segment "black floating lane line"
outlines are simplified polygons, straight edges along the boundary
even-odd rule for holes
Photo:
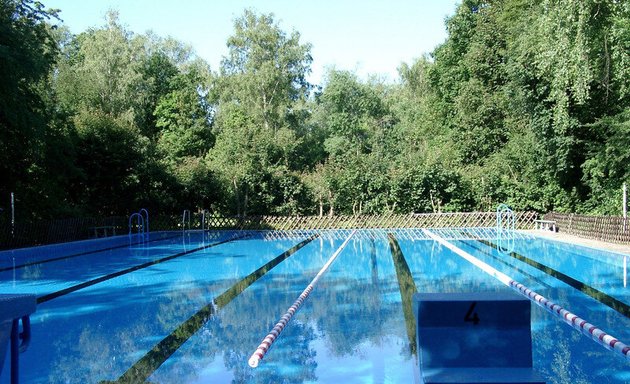
[[[87,287],[139,270],[167,261],[205,249],[217,246],[229,242],[245,238],[251,236],[248,234],[225,240],[182,252],[172,255],[154,260],[122,270],[87,281],[52,293],[41,296],[37,298],[37,303],[40,304]]]
[[[552,288],[552,286],[537,278],[533,275],[516,266],[511,264],[504,260],[492,254],[488,248],[482,249],[482,247],[474,245],[479,242],[479,240],[472,240],[475,244],[470,244],[470,242],[465,240],[460,240],[461,242],[469,247],[481,252],[489,257],[513,270],[514,270],[525,276],[537,281],[544,286],[548,288]]]
[[[388,233],[388,238],[393,261],[394,263],[402,301],[403,311],[411,353],[413,355],[417,355],[416,330],[415,317],[413,313],[413,307],[412,303],[414,294],[418,292],[412,274],[404,256],[393,233]]]
[[[20,265],[8,267],[0,268],[0,272],[8,271],[46,263],[68,259],[76,257],[99,253],[132,246],[137,245],[145,244],[156,241],[160,241],[174,238],[180,236],[180,234],[169,236],[165,237],[142,242],[130,243],[104,248],[88,251],[67,255],[49,259],[26,263]]]
[[[621,314],[627,318],[630,318],[630,306],[619,300],[595,288],[554,269],[515,252],[509,252],[510,256],[527,264],[561,281],[607,306]],[[477,240],[495,249],[498,247],[493,243],[485,240]]]
[[[181,324],[157,344],[115,381],[104,381],[101,383],[143,383],[178,349],[210,319],[216,311],[223,308],[248,287],[290,256],[319,236],[316,234],[309,237],[273,259],[256,270],[232,286]]]

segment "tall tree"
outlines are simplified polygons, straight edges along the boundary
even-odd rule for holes
[[[227,185],[237,203],[232,206],[237,213],[265,213],[273,210],[275,195],[281,196],[280,205],[293,212],[297,209],[296,199],[302,189],[294,184],[295,178],[292,170],[295,154],[300,142],[298,123],[303,120],[303,108],[292,108],[305,101],[311,85],[305,80],[311,65],[310,45],[300,43],[300,35],[296,32],[287,35],[275,21],[273,14],[259,15],[247,9],[243,16],[235,20],[234,33],[228,40],[228,54],[222,61],[220,75],[216,80],[213,92],[217,105],[216,129],[217,133],[217,142],[209,157],[215,170],[222,175],[222,180],[229,180]]]
[[[222,100],[238,100],[268,129],[276,130],[284,126],[283,119],[291,112],[290,107],[292,103],[307,96],[311,86],[306,79],[312,60],[310,53],[311,44],[300,44],[300,34],[295,31],[288,35],[280,29],[272,14],[258,15],[251,10],[246,10],[243,16],[235,20],[234,27],[234,34],[228,38],[227,45],[229,52],[222,62],[221,69],[223,90]]]
[[[32,178],[37,164],[41,165],[40,158],[44,144],[48,117],[47,110],[43,97],[41,84],[46,81],[56,59],[57,47],[46,21],[56,17],[56,11],[46,10],[41,3],[30,0],[0,0],[0,180],[0,206],[4,206],[8,199],[9,192],[19,189],[18,196],[22,195],[22,191],[28,187],[28,180]]]

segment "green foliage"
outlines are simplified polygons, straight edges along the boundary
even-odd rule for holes
[[[50,117],[45,102],[45,96],[42,91],[42,83],[46,82],[55,62],[57,47],[46,20],[56,17],[56,11],[47,11],[41,3],[28,0],[0,0],[0,180],[0,194],[3,206],[12,190],[19,196],[24,196],[31,178],[42,169],[42,154],[47,136],[46,129],[47,121]],[[22,203],[31,204],[34,200],[28,199]]]
[[[306,81],[312,61],[310,44],[301,42],[299,32],[285,32],[272,14],[259,14],[249,10],[235,20],[233,35],[227,41],[228,53],[215,73],[186,45],[172,39],[129,32],[112,11],[105,25],[72,36],[65,27],[54,29],[46,21],[57,14],[30,0],[0,0],[0,168],[4,183],[0,184],[0,196],[17,190],[25,209],[39,216],[127,214],[141,206],[174,214],[184,209],[212,208],[216,213],[244,215],[350,214],[492,210],[503,201],[516,209],[546,211],[552,210],[619,214],[620,185],[628,181],[630,95],[630,3],[612,0],[510,0],[498,1],[464,0],[446,23],[448,38],[430,54],[399,67],[400,82],[387,85],[373,78],[365,80],[350,71],[330,70],[318,91]]]
[[[202,89],[203,80],[198,72],[194,69],[189,73],[174,75],[170,81],[172,90],[161,97],[155,108],[154,114],[156,118],[155,127],[160,132],[157,142],[157,148],[167,159],[174,161],[179,158],[189,156],[204,156],[212,146],[213,140],[211,129],[211,115],[208,104],[205,98],[206,91]]]
[[[411,212],[422,213],[431,212],[436,213],[440,212],[469,211],[473,206],[473,201],[471,197],[471,187],[459,172],[454,169],[450,169],[439,163],[425,163],[419,159],[409,164],[400,164],[393,180],[392,193],[398,205],[396,209],[400,212]]]
[[[57,85],[61,103],[70,111],[79,111],[83,110],[100,111],[118,118],[122,118],[131,123],[135,123],[136,119],[135,113],[140,112],[144,95],[140,92],[142,79],[141,67],[144,61],[139,59],[144,55],[141,39],[136,38],[120,24],[117,13],[109,12],[107,21],[107,25],[99,29],[91,29],[77,36],[76,41],[69,45],[69,52],[65,52],[65,61],[60,65]]]
[[[77,152],[77,161],[80,166],[81,175],[72,193],[75,200],[86,212],[108,216],[114,215],[123,207],[127,210],[133,209],[133,196],[140,187],[136,169],[142,149],[142,141],[139,136],[139,132],[124,121],[118,120],[102,112],[83,112],[75,117],[74,122],[77,132],[76,148]]]
[[[602,119],[589,127],[607,144],[593,143],[590,149],[589,159],[582,165],[584,172],[583,182],[591,189],[591,197],[585,202],[584,211],[601,214],[608,214],[619,215],[621,208],[621,190],[623,182],[630,180],[630,171],[628,167],[630,159],[630,119],[630,107],[618,115]]]
[[[235,33],[227,41],[229,52],[222,62],[219,88],[221,101],[237,100],[248,108],[258,122],[270,129],[278,129],[284,124],[284,120],[290,112],[291,103],[307,97],[311,85],[306,81],[306,76],[310,71],[311,57],[309,44],[299,44],[300,35],[296,31],[287,36],[276,23],[272,14],[266,15],[258,15],[247,9],[243,16],[236,19],[234,25]]]

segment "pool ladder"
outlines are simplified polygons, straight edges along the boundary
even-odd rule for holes
[[[190,210],[187,209],[183,211],[182,218],[182,231],[185,232],[186,232],[186,224],[187,226],[189,231],[191,228],[191,214]]]
[[[145,235],[149,235],[149,214],[147,209],[143,208],[137,212],[130,215],[128,224],[129,228],[129,236],[131,236],[133,232],[134,225],[134,219],[136,219],[136,228],[138,229],[137,234],[141,234],[144,240]]]
[[[497,208],[496,212],[496,216],[497,230],[499,232],[509,230],[514,232],[515,226],[515,216],[513,211],[505,204],[500,204]]]
[[[515,214],[506,204],[501,204],[497,207],[496,214],[496,222],[497,244],[498,250],[504,253],[511,253],[514,249]]]

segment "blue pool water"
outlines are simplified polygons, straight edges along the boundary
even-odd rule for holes
[[[416,231],[364,232],[357,233],[321,279],[300,311],[296,314],[257,369],[250,368],[246,362],[259,343],[344,240],[348,233],[322,232],[318,238],[309,233],[239,232],[167,232],[154,234],[145,242],[127,236],[21,250],[0,252],[0,293],[35,293],[39,299],[37,311],[31,318],[33,336],[29,349],[20,356],[22,383],[97,383],[101,382],[202,383],[417,383],[420,376],[408,296],[415,292],[505,291],[510,289],[450,250]],[[627,344],[630,340],[630,321],[627,311],[630,300],[630,291],[624,281],[624,259],[628,256],[551,241],[522,234],[511,240],[509,252],[502,252],[497,239],[462,231],[447,241],[594,324]],[[550,383],[630,383],[630,363],[618,354],[604,348],[538,306],[532,305],[532,331],[534,368]],[[387,235],[393,232],[402,255],[393,253]],[[9,383],[8,361],[0,377],[0,383]]]

